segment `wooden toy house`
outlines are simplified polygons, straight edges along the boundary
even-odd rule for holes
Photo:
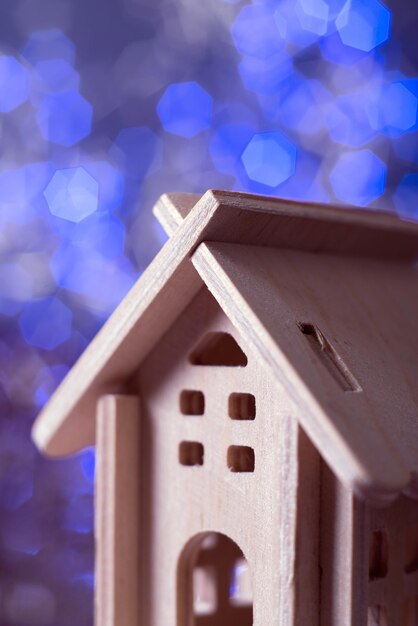
[[[211,191],[201,198],[184,195],[163,196],[155,210],[170,239],[67,377],[35,424],[34,437],[40,449],[52,456],[67,455],[93,443],[97,445],[96,562],[96,626],[418,626],[418,226],[387,214],[311,205],[229,192]]]

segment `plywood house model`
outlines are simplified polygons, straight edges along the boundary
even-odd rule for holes
[[[155,210],[170,239],[67,377],[34,426],[34,437],[40,449],[52,456],[67,455],[93,443],[97,445],[96,626],[418,626],[418,226],[387,214],[334,208],[213,190],[201,198],[184,195],[163,196]]]

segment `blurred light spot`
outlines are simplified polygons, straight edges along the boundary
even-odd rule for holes
[[[81,453],[79,459],[83,472],[87,479],[91,484],[94,484],[95,472],[95,448],[88,448]]]
[[[67,505],[63,515],[63,520],[62,527],[69,531],[84,534],[92,533],[94,528],[94,518],[93,495],[89,494],[78,494],[67,502]]]
[[[248,125],[242,124],[227,124],[219,128],[215,133],[209,145],[209,150],[213,163],[218,170],[228,175],[236,176],[238,170],[242,168],[241,156],[245,148],[254,134],[254,129]]]
[[[386,176],[386,166],[374,153],[369,150],[361,150],[354,152],[348,152],[341,155],[330,174],[330,179],[332,187],[337,198],[342,201],[355,205],[363,206],[371,202],[383,194],[385,188]]]
[[[356,92],[343,96],[337,97],[328,110],[326,117],[326,121],[331,138],[338,143],[353,147],[359,147],[368,142],[375,136],[376,132],[371,126],[368,115],[368,108],[370,101],[368,90],[360,92]]]
[[[328,4],[323,0],[297,0],[295,10],[302,27],[306,30],[322,36],[326,34],[328,29],[328,23],[330,19],[330,12]]]
[[[393,195],[393,201],[397,212],[401,217],[418,220],[418,173],[411,173],[406,175],[396,189]]]
[[[32,99],[36,103],[42,95],[49,92],[74,91],[78,91],[80,80],[80,76],[74,69],[72,65],[63,59],[48,59],[39,62],[34,66],[31,89],[32,93]]]
[[[11,516],[3,516],[1,527],[1,536],[7,551],[11,551],[29,556],[36,556],[44,546],[44,542],[42,536],[39,525],[34,517],[26,510],[22,510]]]
[[[36,379],[35,401],[37,406],[40,408],[44,406],[68,372],[69,370],[69,366],[64,364],[59,364],[48,367],[41,368]]]
[[[96,180],[81,167],[59,170],[55,173],[44,192],[50,212],[56,216],[69,221],[78,223],[96,211],[98,204],[98,200],[99,186]]]
[[[84,307],[99,316],[108,316],[120,302],[134,283],[137,277],[129,263],[125,260],[121,260],[117,263],[106,258],[92,247],[69,247],[58,250],[51,260],[51,269],[58,285],[79,295],[77,299],[79,305]],[[102,289],[105,284],[107,289]]]
[[[29,92],[29,81],[26,69],[12,56],[0,56],[0,112],[9,112],[16,108],[27,100]]]
[[[248,90],[258,93],[268,94],[277,92],[282,82],[291,75],[293,69],[292,58],[283,51],[280,54],[261,59],[256,57],[249,56],[245,56],[239,65],[239,70],[241,77],[243,83]]]
[[[116,168],[106,161],[92,161],[83,163],[84,169],[99,183],[99,211],[110,211],[120,207],[123,201],[124,189],[124,172]]]
[[[62,59],[73,65],[75,61],[75,44],[60,30],[55,28],[53,29],[36,31],[31,34],[26,43],[21,54],[33,64],[49,59]]]
[[[15,315],[20,312],[24,302],[31,299],[33,292],[33,280],[26,270],[17,263],[7,262],[0,264],[0,313],[3,315]]]
[[[242,155],[242,160],[248,176],[252,180],[258,182],[269,187],[275,187],[290,177],[295,172],[296,157],[297,153],[296,146],[284,135],[279,132],[267,132],[255,134],[245,149]]]
[[[106,213],[101,212],[94,214],[78,225],[72,232],[68,242],[69,247],[74,249],[75,246],[89,250],[93,249],[96,252],[101,254],[108,259],[116,259],[122,256],[124,250],[125,238],[125,227],[118,219]]]
[[[301,135],[312,135],[321,131],[324,127],[324,112],[331,100],[331,95],[325,87],[317,80],[309,80],[304,77],[292,80],[288,86],[287,90],[283,88],[281,103],[278,113],[278,117],[281,123],[288,127],[296,130]]]
[[[46,140],[68,147],[73,145],[90,134],[91,130],[93,110],[91,104],[86,100],[76,91],[66,91],[48,95],[40,102],[37,114],[37,121],[42,134]]]
[[[282,51],[284,44],[274,20],[274,11],[272,7],[269,3],[261,3],[244,6],[240,11],[231,28],[231,34],[238,51],[243,54],[260,58],[267,58]]]
[[[334,32],[325,37],[319,39],[318,42],[322,57],[326,60],[338,66],[353,66],[358,63],[359,63],[368,56],[366,52],[346,45],[342,42],[338,33]]]
[[[346,4],[337,18],[336,23],[337,28],[342,41],[346,45],[367,52],[383,43],[388,39],[390,32],[391,14],[388,8],[378,0],[347,0]]]
[[[47,350],[52,350],[70,338],[72,327],[72,313],[62,302],[55,297],[50,297],[45,299],[32,302],[26,305],[20,317],[19,324],[23,336],[28,343],[34,346]]]
[[[417,95],[411,91],[403,82],[396,82],[383,85],[382,89],[378,96],[378,101],[368,107],[370,122],[372,127],[383,132],[396,135],[409,130],[416,126],[417,122],[418,102]]]
[[[157,169],[160,164],[161,150],[161,144],[156,134],[146,127],[133,127],[122,129],[118,134],[110,150],[110,155],[115,162],[128,177],[137,180],[142,180],[148,174]]]
[[[32,583],[18,583],[9,586],[4,596],[3,601],[4,610],[8,620],[14,624],[19,624],[23,623],[28,626],[46,626],[54,622],[56,607],[56,601],[52,592],[42,584]]]
[[[160,100],[157,106],[157,112],[163,127],[168,132],[188,138],[193,137],[208,127],[211,121],[213,104],[211,96],[196,82],[185,82],[183,83],[175,83],[168,86]]]
[[[31,499],[33,494],[33,468],[31,464],[23,464],[21,459],[10,451],[3,455],[3,460],[0,464],[0,508],[7,510],[16,510]]]

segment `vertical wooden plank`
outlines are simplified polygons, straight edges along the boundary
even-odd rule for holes
[[[138,626],[139,620],[138,596],[139,592],[139,556],[138,551],[139,535],[139,400],[136,396],[108,395],[99,400],[97,411],[96,517],[96,571],[95,626]]]
[[[366,626],[367,614],[367,588],[368,576],[367,527],[368,519],[366,505],[338,480],[326,464],[322,461],[321,472],[321,527],[320,531],[321,551],[320,559],[321,569],[321,626]]]
[[[320,590],[319,552],[320,539],[319,535],[320,527],[320,468],[321,462],[319,454],[303,430],[299,426],[298,431],[298,465],[297,488],[297,515],[295,577],[295,626],[318,626],[319,622],[320,602],[319,594]]]

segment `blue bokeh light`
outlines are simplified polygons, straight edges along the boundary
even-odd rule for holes
[[[53,28],[44,30],[36,30],[31,33],[22,50],[22,54],[28,61],[34,65],[39,62],[51,59],[62,59],[73,65],[75,61],[76,54],[76,50],[74,42],[58,28]]]
[[[351,47],[365,52],[369,52],[386,41],[389,37],[391,21],[391,14],[388,8],[378,0],[347,0],[346,4],[339,15],[336,20],[336,25],[341,39],[344,44]]]
[[[376,97],[376,101],[371,104],[368,109],[370,122],[371,126],[375,129],[386,134],[396,136],[410,130],[417,128],[418,102],[418,81],[397,81],[384,84]]]
[[[256,93],[267,94],[272,94],[277,92],[284,81],[292,74],[293,66],[292,57],[284,52],[279,54],[270,56],[266,58],[261,58],[250,56],[245,56],[239,65],[239,72],[244,85],[248,90]]]
[[[211,96],[196,82],[192,82],[176,83],[169,85],[162,96],[157,106],[157,112],[163,127],[168,132],[188,138],[193,137],[204,130],[209,127],[211,121],[213,104]]]
[[[44,192],[51,214],[66,220],[77,223],[83,220],[97,210],[98,204],[99,185],[95,179],[82,167],[59,170],[55,173]]]
[[[0,57],[0,112],[6,113],[11,111],[22,104],[27,100],[29,92],[29,80],[28,73],[24,66],[13,57],[4,55]]]
[[[37,119],[40,130],[44,138],[48,141],[68,147],[72,146],[90,134],[92,125],[93,110],[91,104],[76,91],[61,92],[48,94],[40,103],[37,114]]]
[[[19,319],[19,325],[23,336],[27,343],[33,346],[46,350],[52,350],[70,338],[72,329],[72,313],[68,307],[56,297],[49,297],[44,299],[31,302],[26,305]]]
[[[398,214],[402,217],[408,219],[418,219],[418,173],[411,173],[404,176],[395,191],[393,198],[395,207]]]
[[[335,142],[352,147],[359,147],[371,141],[376,134],[375,130],[370,123],[369,115],[370,101],[369,94],[360,91],[337,97],[332,104],[326,114],[326,122],[330,136]]]
[[[153,131],[147,127],[133,127],[122,129],[118,134],[110,150],[110,156],[120,168],[124,171],[127,177],[140,181],[148,174],[158,168],[161,158],[161,144],[159,139]],[[188,122],[183,120],[178,122],[180,125]],[[175,126],[176,122],[172,118],[172,122]]]
[[[267,58],[283,51],[284,44],[274,19],[274,7],[268,2],[244,6],[239,13],[231,28],[231,33],[235,44],[238,50],[243,54],[260,58]]]
[[[255,134],[246,147],[242,154],[241,158],[248,176],[252,181],[260,183],[269,187],[276,187],[286,180],[291,177],[295,170],[297,151],[296,147],[286,136],[279,132],[266,132]]]
[[[357,151],[344,153],[340,156],[336,164],[330,174],[330,181],[336,197],[341,201],[355,205],[363,206],[378,198],[384,192],[386,179],[386,166],[374,153],[366,149]]]
[[[0,444],[4,462],[0,476],[0,548],[2,604],[9,612],[1,617],[18,626],[34,621],[26,606],[35,607],[39,624],[90,626],[93,622],[93,513],[94,453],[91,448],[70,459],[51,462],[40,457],[30,439],[31,423],[65,375],[167,238],[152,216],[151,207],[161,193],[172,191],[203,193],[207,188],[235,189],[309,202],[346,202],[390,209],[404,218],[418,220],[418,128],[417,115],[418,77],[415,63],[413,26],[418,7],[410,0],[404,10],[383,0],[232,0],[221,2],[138,2],[127,0],[101,4],[99,20],[96,3],[84,3],[82,13],[72,0],[22,0],[3,12],[3,78],[0,70],[0,107],[2,148],[0,180]]]

